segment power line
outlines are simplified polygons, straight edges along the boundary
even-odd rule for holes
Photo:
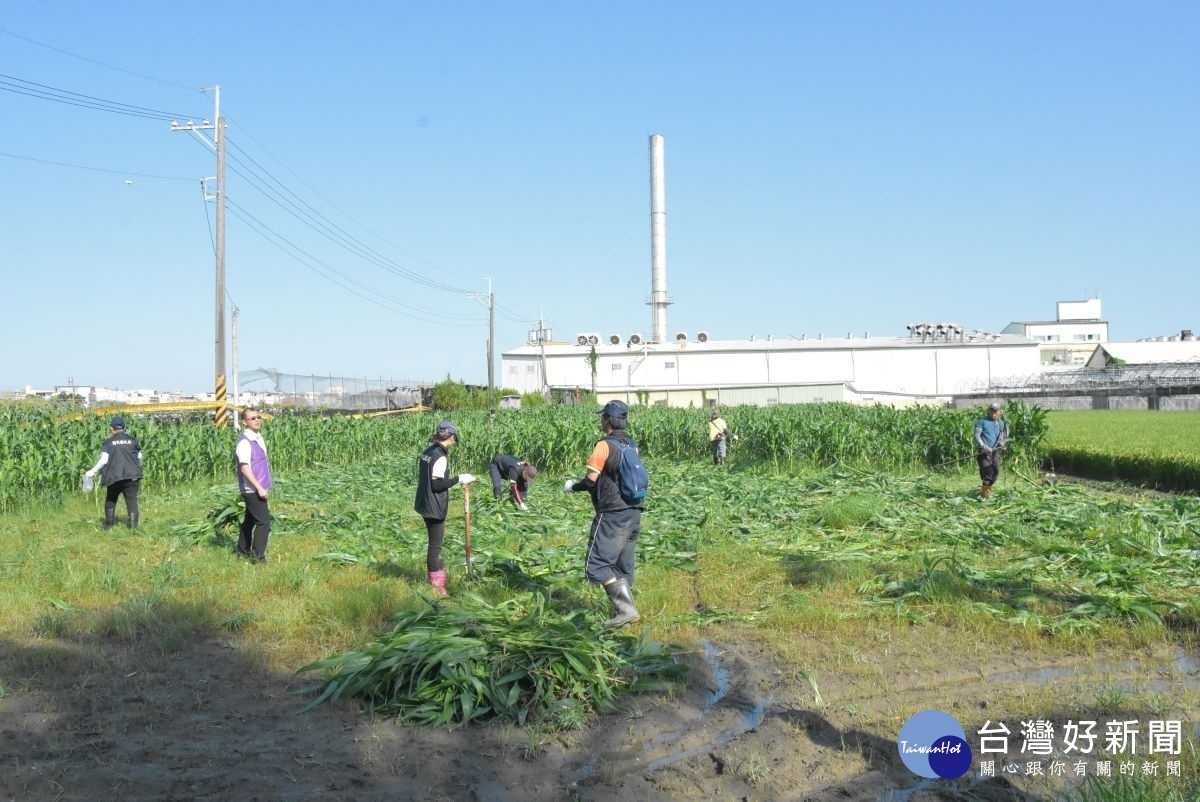
[[[235,215],[263,237],[307,268],[361,298],[397,314],[430,323],[454,327],[475,327],[481,323],[478,319],[465,316],[443,316],[439,318],[424,317],[416,312],[426,312],[426,308],[408,303],[369,286],[316,258],[290,240],[274,230],[227,197],[227,202]],[[326,271],[379,297],[367,295],[329,275]],[[402,306],[404,310],[396,308],[390,304]],[[465,321],[456,323],[452,320]],[[386,303],[379,298],[386,299]]]
[[[49,165],[83,170],[128,176],[132,176],[177,181],[194,181],[195,179],[190,177],[170,176],[109,169],[42,159],[0,152],[0,157],[32,162]]]
[[[52,46],[4,29],[0,29],[1,33],[62,54],[110,69],[148,80],[192,91],[196,91],[194,87],[187,86],[122,68],[93,59],[59,48]]]
[[[456,294],[467,294],[467,290],[432,279],[405,267],[370,247],[356,238],[298,196],[241,148],[231,141],[229,146],[240,153],[270,180],[313,214],[300,209],[296,204],[269,186],[262,177],[236,156],[231,156],[232,160],[246,168],[272,192],[279,196],[282,201],[271,198],[282,207],[286,204],[292,208],[288,211],[299,218],[307,218],[307,224],[359,257],[395,274],[431,288]],[[266,189],[255,187],[264,194],[271,197]],[[235,170],[239,175],[250,180],[244,173]]]
[[[232,125],[236,124],[239,131],[244,134],[284,169],[331,208],[369,234],[375,237],[382,242],[411,257],[417,261],[441,272],[461,278],[469,278],[468,276],[452,271],[410,252],[370,228],[338,206],[294,171],[249,132],[245,127],[235,123],[232,119],[227,117],[228,122]]]
[[[195,116],[128,104],[66,90],[0,73],[0,85],[0,89],[19,94],[69,105],[140,118],[168,120]]]

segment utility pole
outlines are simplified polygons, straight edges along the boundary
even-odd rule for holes
[[[541,310],[539,310],[539,318],[537,322],[538,328],[532,333],[540,348],[541,378],[541,392],[545,400],[549,401],[549,388],[546,363],[545,350],[545,345],[550,333],[545,325]]]
[[[488,286],[487,299],[489,314],[489,331],[487,343],[488,406],[490,415],[495,415],[494,388],[494,294],[492,290],[492,279],[487,277]],[[468,293],[467,297],[474,299],[480,299],[480,293]]]
[[[215,285],[214,390],[216,405],[215,425],[222,429],[228,424],[229,416],[226,391],[225,345],[225,150],[224,121],[220,114],[220,90],[218,86],[213,89],[215,104],[214,123],[207,120],[197,123],[190,120],[184,125],[172,120],[170,131],[188,131],[216,151],[217,165],[215,200],[216,205],[215,224]],[[209,142],[200,131],[213,130],[213,141]]]
[[[487,350],[489,397],[489,414],[494,415],[496,410],[494,396],[495,392],[494,379],[494,296],[492,290],[491,279],[489,277],[488,282],[489,322],[489,333]]]
[[[237,327],[239,310],[237,306],[230,301],[231,309],[231,346],[232,390],[233,405],[236,407],[240,405],[238,378],[238,348]],[[240,428],[240,416],[234,413],[234,428]]]

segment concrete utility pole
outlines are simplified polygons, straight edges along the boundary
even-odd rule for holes
[[[494,295],[492,289],[492,281],[490,277],[486,279],[488,283],[487,301],[489,313],[489,331],[487,345],[488,405],[490,414],[495,414],[494,391]],[[481,298],[481,293],[467,293],[467,297],[477,300]]]
[[[236,407],[240,405],[238,380],[238,351],[237,328],[239,309],[231,300],[231,345],[232,393],[233,405]],[[232,414],[234,428],[240,429],[240,415]],[[236,409],[231,411],[236,413]]]
[[[216,276],[215,299],[215,329],[214,390],[216,405],[215,425],[222,429],[228,424],[230,411],[227,404],[225,358],[225,152],[224,121],[220,114],[220,90],[218,86],[213,89],[215,104],[214,123],[206,120],[199,123],[189,120],[185,125],[172,121],[170,131],[188,131],[216,151],[217,165],[215,201],[216,205],[215,224],[215,270]],[[213,130],[213,141],[209,142],[200,131]]]
[[[492,290],[491,280],[489,277],[488,281],[489,323],[489,333],[487,350],[489,397],[489,413],[494,414],[496,410],[494,396],[495,392],[494,379],[494,294]]]
[[[539,345],[540,349],[541,383],[541,393],[548,402],[549,398],[549,388],[547,374],[545,351],[545,344],[550,335],[550,331],[545,326],[544,319],[539,309],[539,318],[537,322],[537,329],[531,333],[532,336]]]

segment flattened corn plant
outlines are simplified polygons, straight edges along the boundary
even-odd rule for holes
[[[623,635],[602,636],[576,611],[561,613],[539,595],[512,598],[494,605],[473,594],[461,594],[453,606],[431,601],[422,609],[397,616],[393,629],[360,651],[345,653],[306,665],[300,671],[324,674],[324,678],[304,691],[317,694],[306,709],[343,697],[358,697],[368,712],[397,717],[406,722],[432,726],[500,718],[521,724],[536,723],[559,728],[576,725],[584,716],[615,708],[620,693],[666,690],[685,680],[686,669],[659,644]]]

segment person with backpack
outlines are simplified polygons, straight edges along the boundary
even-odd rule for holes
[[[585,478],[579,480],[567,479],[563,487],[567,492],[588,491],[596,513],[592,521],[586,560],[586,577],[589,582],[603,586],[612,604],[615,615],[604,623],[606,627],[620,627],[640,620],[632,595],[635,566],[635,554],[648,482],[648,477],[635,443],[627,432],[627,404],[618,400],[608,402],[599,414],[604,436],[596,443],[588,460]]]

